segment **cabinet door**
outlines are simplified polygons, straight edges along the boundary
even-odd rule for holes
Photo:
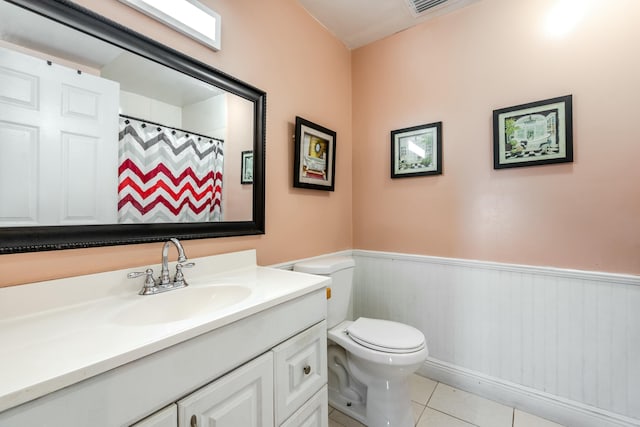
[[[326,385],[310,399],[286,421],[280,427],[328,427],[328,396],[327,387]]]
[[[327,364],[326,321],[323,321],[284,342],[273,349],[275,367],[274,371],[276,388],[278,392],[275,397],[275,403],[276,425],[280,424],[285,420],[327,383]]]
[[[177,427],[177,404],[172,404],[165,408],[134,424],[130,427]]]
[[[178,402],[178,427],[203,427],[207,426],[226,427],[273,427],[273,357],[271,351],[235,370]]]

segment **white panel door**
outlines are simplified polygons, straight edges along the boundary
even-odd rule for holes
[[[228,374],[178,402],[178,426],[183,427],[203,427],[207,426],[226,427],[266,427],[273,426],[273,356],[270,352],[240,367]]]
[[[71,69],[4,48],[0,48],[0,158],[0,226],[117,223],[117,187],[119,83]]]

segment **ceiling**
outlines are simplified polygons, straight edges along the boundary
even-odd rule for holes
[[[95,69],[101,70],[104,76],[121,82],[123,91],[136,87],[138,93],[145,88],[158,99],[176,105],[182,105],[200,101],[206,92],[203,87],[211,87],[193,79],[186,79],[184,87],[176,85],[176,72],[170,69],[148,71],[146,63],[139,58],[120,49],[38,16],[5,2],[0,2],[0,39],[18,45]],[[441,15],[452,12],[480,0],[297,0],[307,11],[350,49],[355,49]],[[421,13],[415,12],[414,6],[434,6]],[[167,77],[174,84],[166,84],[161,79]],[[136,68],[136,73],[126,72]]]
[[[318,21],[345,44],[350,49],[355,49],[411,27],[436,17],[466,6],[480,0],[298,0],[301,5]],[[414,5],[419,9],[428,8],[421,12],[416,12]]]

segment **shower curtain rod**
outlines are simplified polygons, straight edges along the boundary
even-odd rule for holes
[[[150,125],[158,126],[169,129],[183,132],[189,135],[193,135],[211,140],[214,140],[219,142],[224,143],[224,140],[219,138],[209,136],[190,131],[178,128],[173,127],[143,119],[132,116],[121,114],[118,116],[128,119],[136,120]]]

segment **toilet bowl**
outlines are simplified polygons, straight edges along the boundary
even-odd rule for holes
[[[366,387],[366,401],[364,407],[364,421],[369,427],[386,426],[410,427],[414,425],[409,392],[408,377],[424,363],[428,354],[422,333],[416,329],[404,324],[376,319],[360,318],[355,321],[344,321],[328,331],[328,339],[346,351],[348,372]]]
[[[294,270],[308,273],[328,275],[332,278],[331,297],[328,301],[328,327],[329,401],[331,405],[370,427],[414,427],[408,379],[424,362],[428,354],[424,336],[419,330],[408,325],[386,320],[361,317],[354,321],[346,320],[350,302],[354,261],[347,257],[328,257],[296,264]]]

